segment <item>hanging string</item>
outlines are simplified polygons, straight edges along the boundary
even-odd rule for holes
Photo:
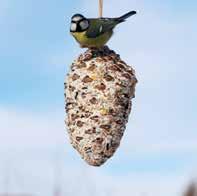
[[[103,16],[103,0],[99,0],[99,17],[102,18]]]

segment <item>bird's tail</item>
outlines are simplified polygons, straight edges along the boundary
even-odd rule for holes
[[[123,22],[129,17],[136,14],[138,12],[134,11],[131,11],[118,18],[115,19],[119,22]]]

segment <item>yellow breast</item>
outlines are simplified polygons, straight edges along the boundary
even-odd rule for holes
[[[85,47],[101,47],[105,45],[111,37],[113,33],[114,32],[111,31],[107,32],[95,38],[89,38],[86,36],[86,32],[78,32],[72,33],[72,34],[79,44]]]

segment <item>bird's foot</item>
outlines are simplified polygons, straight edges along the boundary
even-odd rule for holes
[[[80,44],[80,48],[89,48],[87,47],[89,46],[85,45]]]

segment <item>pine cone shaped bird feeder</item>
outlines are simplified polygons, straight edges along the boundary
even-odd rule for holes
[[[120,59],[120,56],[106,46],[100,49],[89,49],[84,53],[80,55],[78,59],[74,61],[66,78],[65,85],[66,117],[66,124],[71,143],[75,149],[79,152],[83,159],[89,164],[93,166],[99,166],[101,165],[112,156],[119,146],[122,136],[123,136],[131,109],[132,104],[131,99],[134,98],[135,88],[137,81],[134,70],[128,65]]]

